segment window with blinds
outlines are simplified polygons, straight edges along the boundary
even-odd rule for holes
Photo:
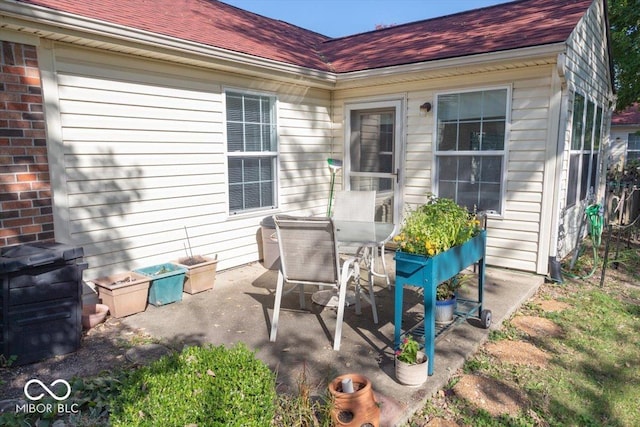
[[[276,207],[277,144],[275,104],[275,97],[269,96],[232,92],[226,92],[226,103],[227,143],[229,212],[235,214],[247,211]]]

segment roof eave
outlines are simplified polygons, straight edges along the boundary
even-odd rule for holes
[[[186,63],[263,78],[282,80],[327,89],[333,88],[336,78],[334,73],[295,65],[189,41],[133,28],[27,4],[12,1],[0,3],[0,27],[6,27],[25,33],[35,34],[41,37],[56,39],[67,38],[78,38],[74,44],[88,46],[101,42],[101,48],[156,59],[163,59]]]
[[[371,79],[383,79],[401,75],[407,76],[424,74],[430,72],[447,72],[458,74],[466,74],[471,72],[471,68],[482,65],[484,70],[487,65],[506,68],[510,63],[525,62],[529,64],[556,63],[558,53],[566,52],[566,42],[549,44],[501,51],[449,58],[393,66],[342,73],[338,73],[336,88],[341,89],[362,86],[363,82],[371,83]]]

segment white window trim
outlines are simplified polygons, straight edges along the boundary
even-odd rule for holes
[[[266,213],[272,214],[280,211],[281,202],[280,197],[280,190],[281,186],[280,177],[280,131],[279,98],[275,92],[257,91],[239,87],[227,86],[222,88],[221,94],[222,114],[223,118],[222,129],[222,135],[224,147],[224,171],[226,215],[227,219],[235,219],[251,217],[262,216]],[[233,92],[248,95],[253,95],[273,98],[273,113],[276,124],[276,151],[262,152],[241,152],[237,153],[228,151],[227,126],[227,111],[226,96],[228,92]],[[275,207],[269,207],[250,209],[238,212],[234,212],[230,210],[229,197],[229,175],[228,170],[230,157],[253,157],[275,156],[274,177],[274,197]]]
[[[433,155],[432,160],[432,192],[438,195],[438,180],[439,172],[437,166],[437,158],[439,154],[444,155],[451,151],[437,151],[438,126],[437,122],[438,116],[438,97],[444,95],[457,94],[506,89],[507,93],[506,98],[505,137],[503,153],[501,187],[500,192],[500,212],[487,212],[487,217],[499,219],[504,218],[506,207],[507,177],[508,157],[510,138],[512,107],[512,99],[513,87],[510,83],[509,85],[489,86],[484,86],[454,90],[434,92],[432,151]],[[462,152],[456,151],[458,153],[472,153],[467,151]],[[491,155],[489,151],[485,155]],[[474,151],[475,155],[480,155]]]

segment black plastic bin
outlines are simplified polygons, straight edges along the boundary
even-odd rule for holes
[[[2,285],[0,296],[0,323],[2,330],[0,348],[5,358],[16,357],[14,364],[20,365],[34,362],[54,356],[77,351],[80,346],[82,327],[81,319],[82,311],[82,274],[87,265],[83,260],[83,248],[57,243],[33,243],[0,248],[0,278]]]

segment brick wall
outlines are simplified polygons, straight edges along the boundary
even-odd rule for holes
[[[54,239],[51,192],[46,144],[45,125],[41,84],[35,47],[16,43],[1,41],[0,62],[0,246],[29,242],[50,240]]]

